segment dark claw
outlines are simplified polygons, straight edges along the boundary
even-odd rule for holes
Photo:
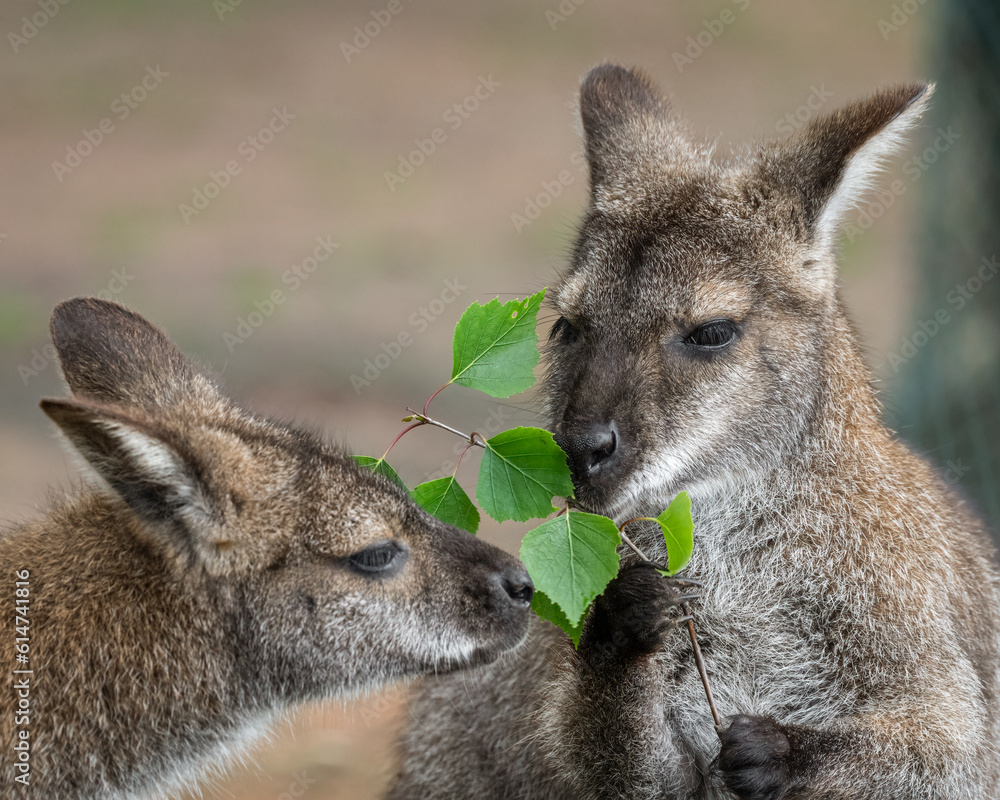
[[[666,579],[679,586],[691,586],[701,588],[705,585],[703,582],[693,579],[674,576],[667,576]],[[655,562],[648,562],[656,569],[664,571],[668,571],[668,565],[666,564]]]

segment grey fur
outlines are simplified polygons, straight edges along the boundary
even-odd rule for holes
[[[685,574],[706,584],[694,612],[719,710],[732,721],[721,749],[685,636],[668,632],[652,652],[629,655],[626,617],[646,614],[647,625],[660,623],[636,594],[633,608],[613,608],[620,629],[604,644],[592,613],[578,652],[550,625],[534,622],[527,646],[483,669],[425,682],[413,701],[391,800],[589,800],[673,798],[836,798],[846,800],[977,800],[1000,797],[1000,595],[993,551],[982,525],[935,471],[885,429],[861,350],[836,288],[834,243],[838,224],[921,113],[932,89],[923,85],[892,87],[813,121],[790,140],[759,144],[745,156],[721,165],[687,135],[667,102],[642,74],[605,65],[587,75],[580,94],[592,183],[591,198],[568,270],[553,297],[559,315],[550,346],[546,394],[552,429],[570,454],[581,505],[622,519],[659,512],[681,488],[691,493],[696,527],[695,554]],[[738,337],[715,353],[693,346],[691,338],[701,324],[719,318],[736,321]],[[613,422],[617,432],[596,468],[594,436]],[[646,530],[638,544],[663,559],[661,537]],[[617,580],[633,587],[639,573],[625,569]],[[597,646],[610,647],[612,658],[594,658]]]
[[[253,415],[228,400],[155,327],[120,305],[78,298],[59,305],[53,316],[52,335],[73,397],[42,404],[84,461],[96,484],[66,497],[41,518],[1,533],[0,552],[4,586],[0,601],[7,637],[1,663],[10,677],[14,664],[14,582],[17,571],[29,570],[30,670],[30,750],[29,785],[16,782],[14,695],[9,685],[0,724],[3,759],[0,793],[5,799],[76,800],[160,797],[195,780],[203,770],[223,766],[283,713],[306,701],[363,692],[400,678],[487,663],[523,639],[527,624],[527,577],[515,558],[427,515],[400,489],[327,445],[319,436]],[[356,555],[384,541],[396,542],[387,572],[363,572]]]

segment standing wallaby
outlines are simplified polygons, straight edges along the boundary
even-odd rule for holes
[[[1,662],[8,677],[17,669],[0,717],[3,756],[0,797],[51,800],[161,797],[200,770],[223,762],[297,703],[374,689],[396,678],[486,664],[524,638],[532,587],[517,559],[427,515],[401,489],[328,446],[319,436],[255,416],[227,400],[154,326],[118,304],[78,298],[58,305],[52,319],[52,336],[73,398],[41,403],[102,484],[63,500],[43,518],[0,534],[0,562],[5,580],[0,605],[7,635]],[[26,656],[15,664],[15,636]]]
[[[692,141],[668,104],[641,73],[604,65],[587,75],[580,94],[592,193],[568,270],[555,294],[545,393],[552,429],[569,456],[579,506],[623,519],[659,513],[681,489],[691,493],[695,523],[695,554],[685,575],[705,585],[693,611],[716,701],[726,723],[717,735],[687,639],[663,620],[677,619],[675,587],[623,550],[623,568],[586,620],[578,651],[553,627],[537,621],[518,657],[461,676],[427,681],[414,700],[392,800],[450,798],[545,800],[688,798],[891,800],[1000,798],[1000,599],[993,551],[982,525],[933,469],[885,429],[859,346],[836,287],[835,246],[839,224],[924,109],[931,90],[923,84],[889,88],[812,121],[789,140],[761,144],[729,164],[712,161],[712,148]],[[651,531],[637,542],[652,557],[665,560],[663,538]]]

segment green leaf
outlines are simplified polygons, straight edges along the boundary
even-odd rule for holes
[[[565,632],[573,640],[574,647],[578,647],[583,625],[583,618],[575,625],[570,623],[568,619],[561,609],[542,592],[536,589],[532,598],[531,607],[538,617],[554,624]]]
[[[398,474],[383,458],[377,459],[367,456],[356,455],[352,457],[363,467],[367,468],[380,475],[397,484],[405,490],[407,488],[404,482]]]
[[[537,314],[545,293],[545,289],[530,297],[501,304],[497,297],[484,305],[475,302],[467,308],[456,327],[453,342],[453,361],[452,382],[479,390],[498,398],[505,398],[530,388],[535,382],[533,370],[539,361],[536,328]]]
[[[668,575],[675,575],[687,565],[693,552],[693,535],[694,525],[691,513],[691,502],[688,493],[683,491],[676,496],[667,509],[656,518],[662,530],[666,544],[668,556]]]
[[[553,496],[572,497],[573,486],[565,454],[555,442],[551,433],[537,428],[519,427],[501,433],[487,440],[485,453],[481,463],[476,494],[479,504],[491,517],[500,522],[511,519],[520,521],[547,516],[557,509],[552,503]]]
[[[573,511],[548,521],[527,533],[521,544],[520,557],[528,571],[537,590],[559,607],[571,629],[578,627],[588,607],[617,573],[619,562],[617,548],[622,541],[615,523],[608,517]],[[549,616],[550,621],[560,624]]]
[[[477,532],[480,521],[480,514],[466,493],[457,482],[454,475],[419,484],[410,493],[414,501],[431,514],[446,523],[459,527],[473,534]]]

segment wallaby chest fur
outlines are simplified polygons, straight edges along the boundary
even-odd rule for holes
[[[696,550],[685,575],[705,584],[693,612],[715,698],[728,727],[716,734],[686,635],[670,630],[645,649],[632,643],[659,624],[663,606],[635,591],[642,573],[625,550],[617,600],[599,599],[576,652],[560,632],[536,621],[526,646],[485,669],[425,683],[413,700],[413,721],[403,739],[393,799],[462,797],[567,800],[571,798],[857,798],[1000,798],[1000,585],[992,547],[981,523],[925,460],[911,452],[884,427],[861,349],[836,289],[834,247],[838,223],[926,103],[927,87],[898,87],[815,120],[789,142],[765,143],[729,165],[713,163],[709,149],[692,141],[669,106],[642,75],[609,65],[595,69],[583,83],[581,106],[591,172],[591,199],[568,271],[553,295],[558,319],[550,340],[546,403],[553,430],[569,456],[579,504],[618,519],[658,514],[681,489],[691,493]],[[632,536],[652,558],[667,559],[662,537],[649,530]]]

